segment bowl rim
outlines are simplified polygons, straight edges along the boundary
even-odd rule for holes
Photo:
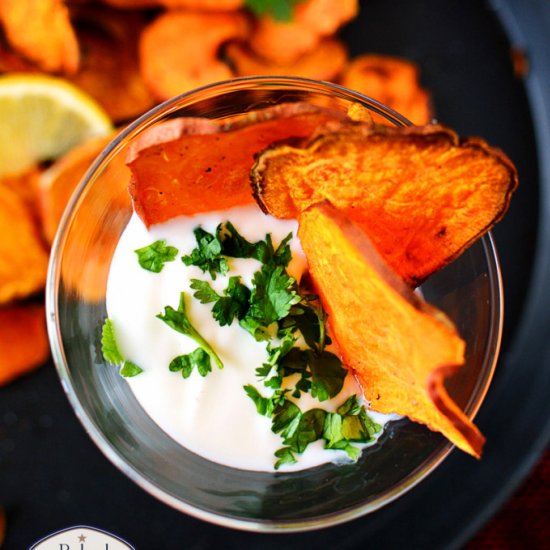
[[[260,76],[256,77],[243,77],[217,82],[183,93],[152,108],[127,126],[111,140],[90,166],[74,191],[65,209],[52,244],[45,291],[46,321],[52,356],[61,384],[78,419],[91,439],[109,461],[141,488],[168,506],[196,518],[224,527],[259,533],[295,533],[330,527],[353,520],[375,511],[392,502],[409,491],[434,471],[455,447],[446,440],[426,463],[412,472],[405,481],[392,490],[366,503],[347,510],[326,514],[305,520],[242,519],[209,511],[178,498],[151,481],[124,459],[91,418],[75,391],[71,381],[71,372],[64,352],[58,312],[58,292],[60,285],[60,262],[73,215],[84,190],[96,171],[114,155],[126,140],[150,126],[170,112],[182,108],[186,101],[205,93],[209,97],[219,96],[220,91],[229,92],[274,88],[301,91],[309,88],[331,92],[346,100],[358,102],[401,126],[412,125],[407,119],[381,103],[367,96],[332,83],[297,77],[279,77]],[[485,377],[476,387],[478,397],[466,405],[466,413],[471,419],[475,417],[484,400],[496,368],[503,330],[503,286],[498,256],[492,234],[488,232],[480,238],[489,273],[491,298],[489,342],[483,361]]]

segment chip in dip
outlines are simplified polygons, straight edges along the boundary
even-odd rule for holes
[[[390,129],[348,119],[332,111],[293,103],[251,114],[246,121],[224,126],[206,119],[175,119],[141,137],[127,159],[133,176],[130,188],[136,213],[119,243],[109,277],[107,303],[109,317],[103,328],[104,359],[120,367],[145,409],[172,436],[201,455],[245,469],[306,467],[335,457],[355,460],[364,446],[375,441],[386,419],[373,411],[406,416],[444,434],[461,449],[479,458],[485,438],[447,395],[443,380],[464,363],[464,344],[449,318],[414,294],[412,286],[452,259],[503,216],[518,179],[510,160],[480,140],[460,141],[451,130],[440,127]],[[436,234],[426,232],[427,248],[440,254],[434,265],[416,256],[413,271],[400,272],[387,258],[408,258],[405,239],[376,239],[356,220],[383,219],[389,208],[394,230],[406,236],[416,219],[406,214],[427,209],[440,227],[453,228],[447,240],[453,246],[440,251]],[[215,438],[208,428],[192,441],[178,429],[187,422],[187,427],[218,426]],[[457,183],[460,197],[449,209],[441,180]],[[373,193],[365,183],[378,182],[382,173],[395,187]],[[455,220],[471,216],[470,205],[481,221],[468,231]],[[382,172],[365,170],[372,157],[389,159]],[[270,449],[268,462],[251,457],[254,449]],[[251,443],[230,451],[231,440],[240,440],[245,433]],[[206,384],[220,388],[214,402],[200,400],[211,393]],[[251,412],[253,420],[238,416],[241,407]],[[361,300],[376,314],[363,316]],[[276,220],[262,213],[254,198],[265,212],[287,220]],[[418,181],[422,183],[420,196],[411,187]],[[173,388],[191,390],[184,398]],[[235,376],[246,369],[248,382]],[[311,458],[315,450],[326,458]],[[354,181],[361,180],[364,196]],[[264,435],[251,431],[254,424]],[[304,256],[295,233],[304,245]]]

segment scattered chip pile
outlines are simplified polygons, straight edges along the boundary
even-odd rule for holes
[[[391,128],[374,123],[359,109],[352,109],[354,119],[324,108],[301,104],[286,104],[267,110],[254,121],[215,128],[210,120],[176,119],[150,130],[129,154],[128,163],[132,172],[131,192],[135,209],[147,226],[178,216],[227,208],[255,200],[264,211],[276,217],[298,219],[298,234],[308,262],[310,276],[329,316],[329,326],[344,363],[353,370],[373,411],[403,415],[445,435],[451,442],[474,457],[480,457],[485,438],[446,392],[444,382],[464,366],[465,344],[450,319],[414,292],[414,287],[454,259],[504,216],[518,182],[516,170],[506,155],[478,138],[460,139],[451,129],[438,125]]]
[[[63,76],[83,89],[98,101],[116,123],[126,122],[138,116],[160,101],[204,85],[238,76],[269,75],[289,75],[336,82],[373,97],[418,124],[428,123],[433,116],[429,94],[422,88],[417,67],[413,62],[391,56],[365,54],[350,59],[346,46],[338,35],[341,28],[355,19],[359,10],[359,0],[129,0],[64,1],[60,0],[3,0],[0,19],[0,72],[44,72]]]

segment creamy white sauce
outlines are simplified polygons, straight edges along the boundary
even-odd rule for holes
[[[150,417],[171,437],[186,448],[210,460],[240,469],[272,471],[275,461],[274,452],[283,446],[281,437],[271,431],[271,419],[258,414],[254,403],[246,394],[242,386],[251,384],[267,397],[271,393],[256,377],[255,370],[267,360],[266,343],[257,341],[235,321],[229,326],[221,327],[212,317],[210,304],[202,304],[191,295],[190,280],[194,278],[208,281],[219,294],[226,288],[229,276],[240,275],[243,283],[251,289],[253,275],[262,265],[254,259],[228,259],[230,270],[227,276],[218,275],[215,281],[197,267],[184,265],[181,255],[189,254],[197,246],[193,230],[198,226],[214,234],[219,222],[230,220],[246,239],[253,242],[263,239],[270,232],[275,246],[292,231],[294,237],[290,243],[293,258],[288,270],[298,281],[307,264],[296,235],[297,223],[290,220],[278,220],[264,214],[254,205],[227,211],[174,219],[147,229],[134,213],[120,240],[112,260],[107,289],[107,312],[115,327],[118,345],[123,356],[141,367],[144,372],[127,380],[138,401]],[[195,371],[185,380],[179,372],[170,372],[168,366],[174,357],[191,352],[197,348],[196,342],[187,336],[177,332],[156,317],[167,305],[177,309],[181,291],[187,292],[187,312],[192,323],[218,354],[225,367],[220,370],[212,363],[212,372],[203,378]],[[141,268],[134,251],[159,239],[164,239],[179,251],[175,261],[166,263],[161,273],[153,273]],[[283,465],[284,470],[302,469],[332,461],[347,460],[344,451],[324,450],[322,440],[309,445],[295,465]],[[333,412],[352,394],[360,395],[360,390],[353,376],[348,374],[342,392],[333,400],[320,403],[309,395],[303,395],[298,404],[303,411],[317,407]],[[370,412],[374,421],[382,425],[392,417]]]

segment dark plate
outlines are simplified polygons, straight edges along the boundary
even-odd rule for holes
[[[550,439],[550,296],[545,287],[550,278],[550,100],[543,92],[550,89],[550,7],[546,1],[494,0],[489,4],[477,1],[384,0],[363,2],[361,16],[343,33],[353,55],[368,51],[395,54],[418,61],[425,85],[432,91],[439,120],[456,128],[462,135],[476,134],[503,148],[518,166],[521,184],[506,218],[494,232],[502,263],[506,297],[506,318],[503,353],[493,384],[476,421],[488,438],[485,455],[480,463],[455,450],[435,473],[404,497],[377,512],[348,524],[317,532],[278,536],[254,535],[215,527],[181,514],[154,500],[113,467],[87,437],[69,406],[52,364],[0,390],[0,501],[7,511],[8,530],[5,549],[23,549],[52,531],[83,523],[111,531],[142,549],[287,548],[458,548],[487,521],[526,475]],[[531,69],[525,81],[515,76],[510,55],[510,43],[526,48]]]

